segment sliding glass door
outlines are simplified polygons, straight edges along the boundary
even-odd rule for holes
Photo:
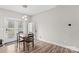
[[[17,24],[14,18],[5,18],[7,19],[3,21],[5,21],[5,31],[4,35],[5,39],[4,42],[7,43],[5,42],[10,42],[16,40],[17,27]]]
[[[24,26],[27,27],[24,25],[24,21],[23,20],[19,20],[15,18],[6,18],[5,23],[4,21],[5,25],[5,26],[4,30],[5,28],[4,33],[4,38],[5,36],[4,43],[5,43],[17,40],[17,33],[21,31],[25,32],[24,31]],[[26,30],[27,30],[27,29],[26,28]]]

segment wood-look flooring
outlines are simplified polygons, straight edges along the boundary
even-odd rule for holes
[[[37,40],[35,42],[35,46],[32,50],[31,43],[30,45],[29,49],[30,47],[29,52],[26,47],[26,51],[23,51],[23,48],[22,43],[20,48],[21,49],[17,48],[17,46],[16,42],[11,44],[6,44],[1,47],[0,48],[0,53],[74,53],[76,52],[67,48],[61,47],[54,44],[52,44],[45,42]]]

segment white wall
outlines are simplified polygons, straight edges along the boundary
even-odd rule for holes
[[[54,8],[48,11],[41,13],[40,13],[36,15],[32,16],[32,21],[36,22],[38,26],[37,30],[38,32],[38,39],[45,41],[51,42],[52,43],[56,43],[60,45],[64,46],[68,47],[67,46],[71,48],[71,49],[74,48],[72,49],[77,50],[78,47],[79,49],[79,6],[75,6],[74,5],[70,6],[56,6],[56,8]],[[69,24],[73,25],[70,27],[67,25]]]

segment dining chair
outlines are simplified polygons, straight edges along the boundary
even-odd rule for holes
[[[32,45],[32,50],[34,47],[34,34],[32,33],[28,33],[28,36],[26,40],[28,51],[29,51],[30,42]]]
[[[28,36],[26,40],[27,43],[32,43],[32,48],[34,48],[34,34],[32,33],[28,33]]]
[[[21,42],[23,39],[21,37],[23,33],[23,31],[21,31],[17,33],[17,49],[18,47],[20,51]]]

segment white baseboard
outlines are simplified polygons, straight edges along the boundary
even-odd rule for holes
[[[69,46],[58,43],[45,40],[39,39],[40,40],[46,42],[57,45],[63,47],[68,48],[75,51],[79,51],[79,48],[78,48],[74,46]]]

